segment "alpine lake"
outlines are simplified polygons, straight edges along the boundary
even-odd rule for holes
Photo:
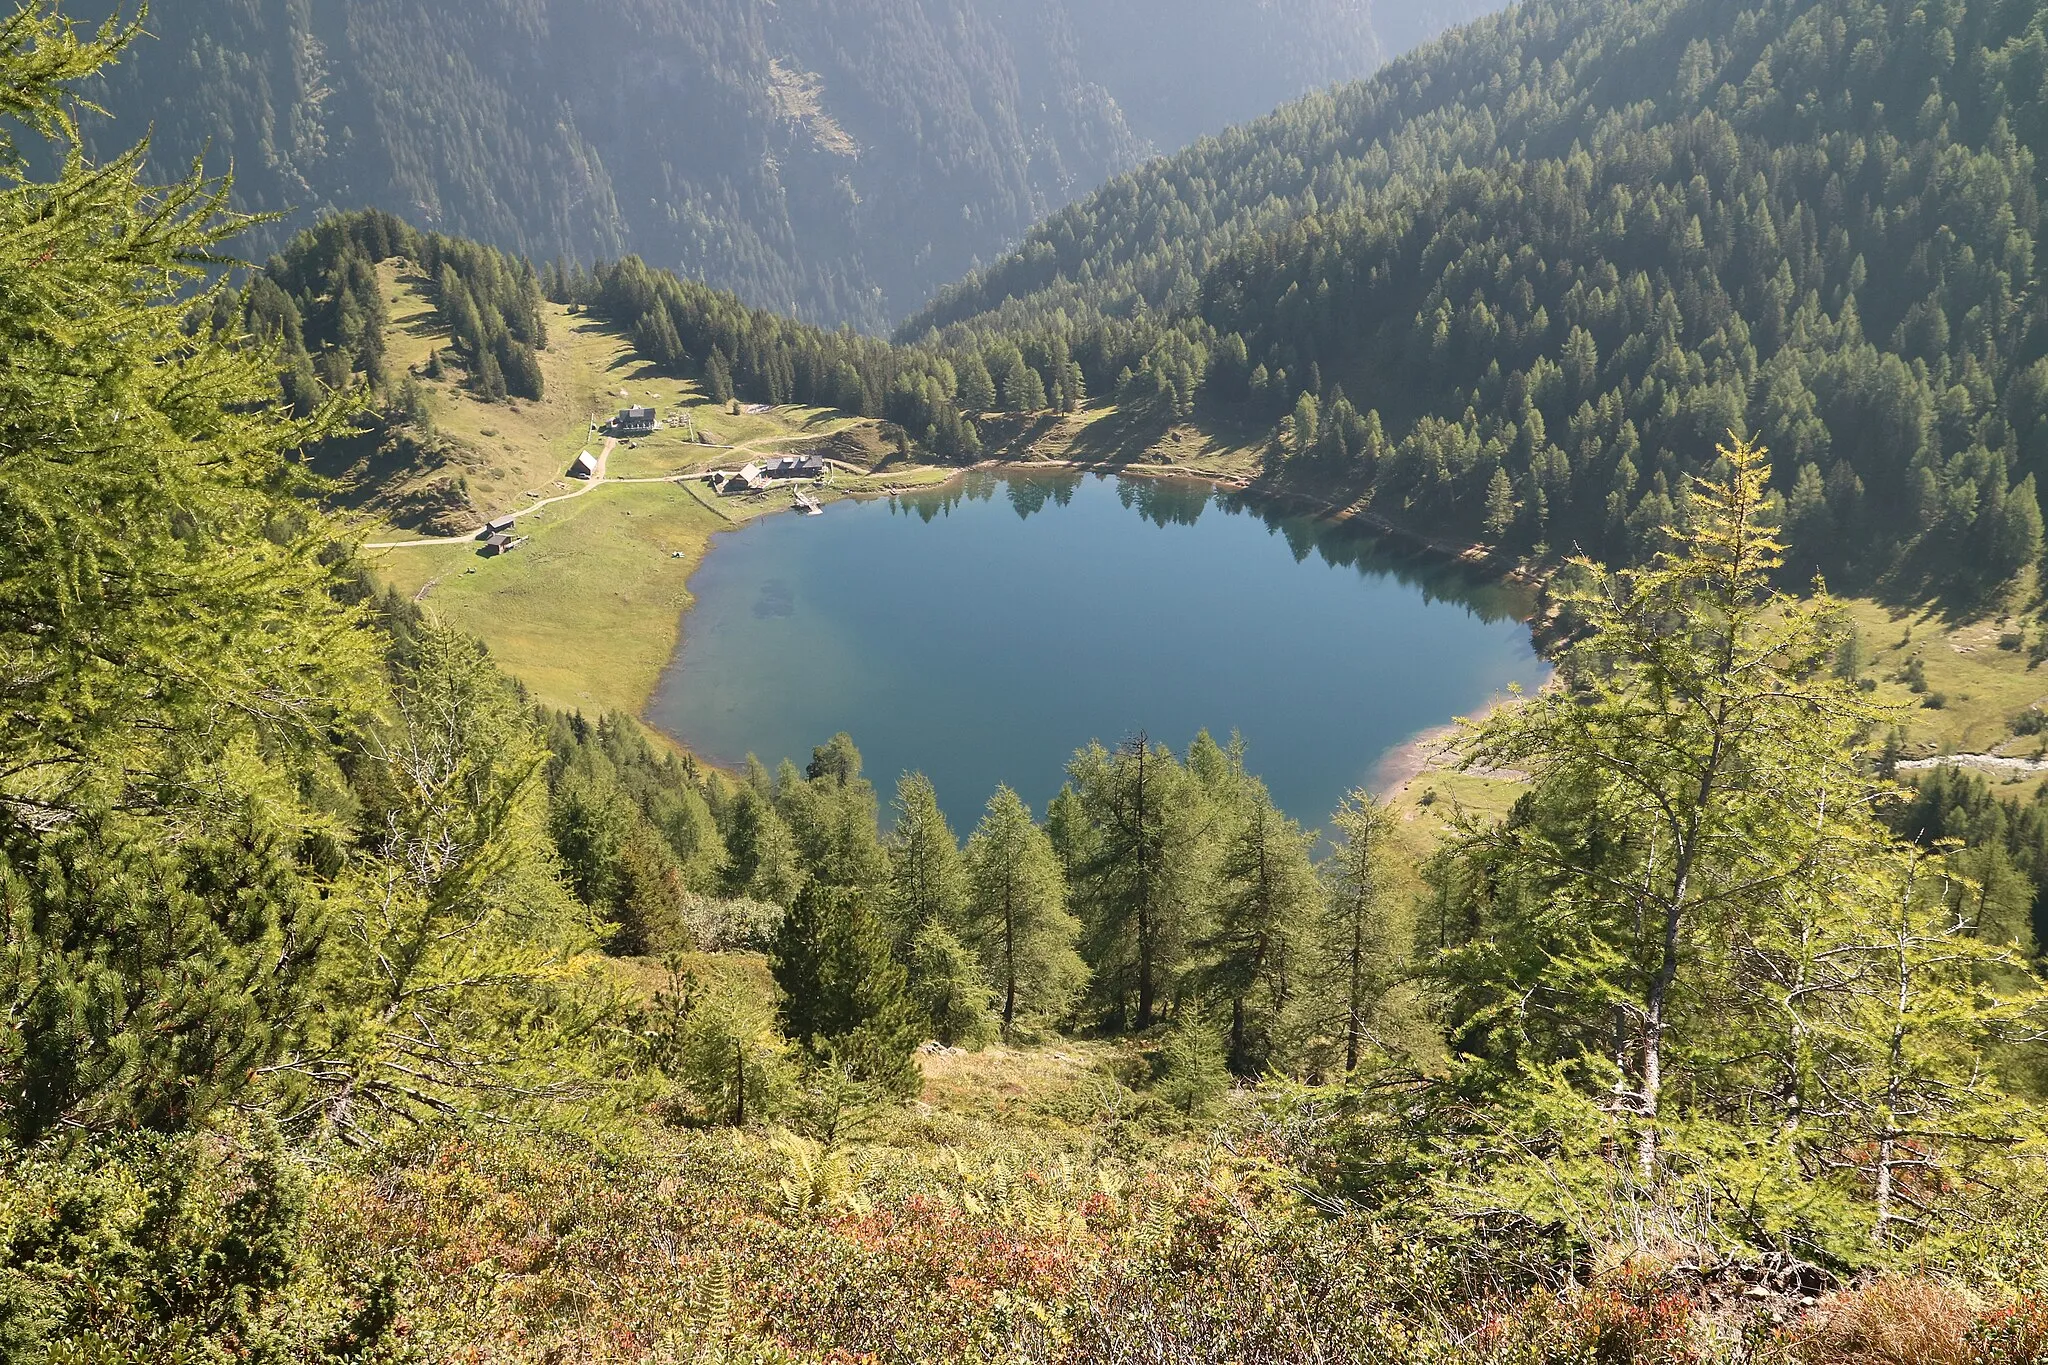
[[[842,730],[854,738],[886,806],[900,772],[923,771],[963,837],[998,784],[1009,783],[1041,814],[1074,750],[1096,740],[1110,746],[1142,732],[1182,752],[1199,731],[1244,737],[1249,768],[1264,778],[1282,808],[1313,828],[1354,788],[1385,784],[1390,754],[1423,732],[1482,710],[1516,684],[1533,691],[1549,675],[1524,622],[1531,597],[1344,524],[1280,514],[1199,482],[1082,474],[971,472],[938,489],[884,499],[830,502],[821,515],[772,515],[720,536],[696,572],[680,645],[648,710],[649,721],[707,760],[736,768],[750,755],[805,764],[812,749]]]

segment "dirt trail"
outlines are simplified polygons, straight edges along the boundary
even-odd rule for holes
[[[1899,761],[1896,765],[1897,771],[1908,772],[1926,771],[1950,766],[1997,774],[2018,775],[2032,775],[2048,772],[2048,759],[2036,759],[1984,753],[1940,756]]]
[[[545,507],[584,496],[606,482],[630,483],[669,482],[670,478],[608,480],[606,474],[609,457],[618,444],[617,438],[607,438],[598,457],[594,474],[585,485],[569,493],[537,500],[527,506],[506,514],[514,519],[530,515]],[[461,543],[476,540],[486,528],[483,524],[471,531],[452,536],[401,541],[368,543],[362,548],[375,550],[428,547]]]
[[[678,482],[696,477],[693,473],[635,478],[610,478],[607,474],[609,458],[619,443],[617,438],[607,438],[598,459],[596,472],[588,482],[572,492],[538,500],[505,515],[517,518],[528,516],[546,507],[584,496],[605,484],[646,484]],[[485,528],[481,525],[469,532],[450,536],[367,543],[362,548],[369,550],[421,548],[459,544],[476,540]],[[821,435],[771,433],[734,445],[703,445],[701,449],[743,454],[774,442],[828,439]]]

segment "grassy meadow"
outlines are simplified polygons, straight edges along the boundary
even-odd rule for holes
[[[519,518],[527,543],[511,554],[488,559],[470,542],[365,550],[366,562],[377,581],[430,607],[442,620],[484,640],[499,663],[546,705],[571,710],[640,713],[672,654],[690,598],[686,584],[716,533],[790,506],[786,492],[723,499],[689,475],[835,439],[831,458],[860,466],[881,464],[890,453],[871,422],[801,405],[735,414],[709,400],[696,383],[653,375],[612,328],[558,305],[546,304],[549,346],[539,354],[546,379],[545,400],[485,403],[471,395],[454,367],[441,382],[423,378],[429,355],[450,344],[420,277],[388,261],[381,269],[391,316],[391,360],[425,387],[435,432],[452,443],[470,502],[482,517],[513,513],[584,486],[564,473],[579,451],[603,447],[591,423],[626,405],[655,406],[665,429],[613,449],[602,485]],[[870,494],[940,482],[952,472],[914,465],[894,465],[871,476],[839,470],[823,496]],[[378,486],[372,509],[449,473],[432,467],[402,474]],[[421,532],[394,528],[370,513],[360,527],[369,542],[423,539]]]

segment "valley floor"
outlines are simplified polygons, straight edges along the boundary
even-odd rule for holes
[[[918,464],[897,452],[874,423],[809,408],[721,408],[694,383],[656,375],[638,361],[630,343],[591,318],[548,305],[549,348],[542,353],[549,397],[543,402],[479,403],[454,381],[427,385],[435,428],[455,452],[455,465],[387,482],[359,513],[373,575],[489,645],[495,657],[538,701],[564,710],[642,714],[678,644],[691,599],[688,580],[718,534],[794,504],[788,491],[721,498],[696,476],[791,450],[824,451],[835,462],[826,497],[880,496],[955,479],[959,469]],[[1895,708],[1898,752],[1910,772],[1954,756],[2001,785],[2032,788],[2048,775],[2045,651],[2022,617],[1995,613],[1959,621],[1936,610],[1854,599],[1844,604],[1862,643],[1859,662],[1879,700]],[[1276,487],[1260,476],[1269,433],[1220,422],[1145,425],[1098,401],[1075,413],[985,418],[986,468],[1085,468],[1133,476],[1197,478],[1326,517],[1359,516],[1431,553],[1488,573],[1535,579],[1540,569],[1495,559],[1487,547],[1415,535],[1309,487]],[[1432,830],[1432,808],[1504,809],[1514,790],[1513,776],[1448,772],[1444,746],[1426,734],[1383,768],[1383,788]],[[411,545],[424,537],[378,519],[426,482],[456,478],[476,520],[512,513],[526,542],[514,553],[487,559],[473,540]],[[418,372],[433,348],[446,344],[421,279],[384,266],[394,326],[393,362]],[[578,452],[604,448],[593,428],[605,414],[628,403],[654,406],[664,417],[660,434],[609,450],[601,481],[582,486],[565,473]]]

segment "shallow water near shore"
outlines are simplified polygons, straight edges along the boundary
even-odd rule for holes
[[[1529,594],[1420,557],[1354,527],[1275,513],[1198,483],[1074,473],[1001,475],[976,471],[938,490],[884,500],[835,502],[818,517],[772,516],[718,537],[695,576],[680,645],[649,708],[648,720],[708,760],[736,767],[751,752],[771,766],[848,731],[886,803],[900,772],[924,771],[963,838],[998,782],[1008,782],[1041,814],[1074,750],[1094,739],[1111,745],[1141,730],[1181,751],[1199,730],[1245,736],[1249,761],[1286,811],[1314,827],[1393,750],[1423,731],[1482,709],[1515,682],[1533,691],[1549,674],[1523,623]]]

